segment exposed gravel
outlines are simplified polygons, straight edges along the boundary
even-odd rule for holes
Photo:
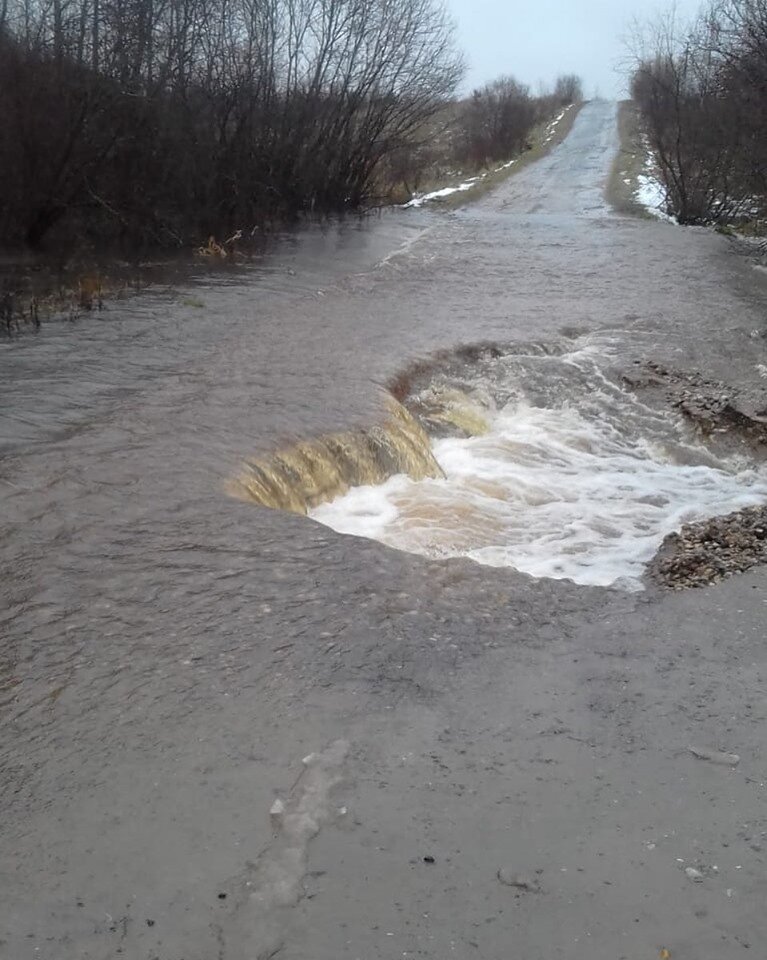
[[[666,537],[657,557],[651,566],[651,575],[663,584],[676,590],[707,585],[724,579],[767,561],[767,507],[749,508],[720,517],[683,526],[681,530]]]
[[[705,443],[714,451],[725,454],[740,453],[763,462],[767,449],[767,404],[762,390],[746,390],[702,375],[696,371],[681,371],[653,361],[647,362],[636,361],[634,372],[624,374],[623,380],[629,387],[679,411],[694,426]],[[649,577],[674,590],[704,586],[723,580],[767,561],[767,506],[751,508],[683,526],[680,531],[666,537],[648,571]]]
[[[767,442],[767,399],[764,389],[744,388],[706,377],[696,371],[680,371],[654,361],[647,362],[635,361],[635,370],[623,374],[624,383],[632,389],[646,393],[661,392],[662,401],[681,412],[683,416],[698,428],[707,441],[723,441],[730,447],[735,440],[740,445],[745,444],[762,453]]]

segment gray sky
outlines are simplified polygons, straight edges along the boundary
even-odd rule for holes
[[[503,73],[510,73],[535,89],[540,81],[549,82],[558,74],[574,72],[583,76],[586,96],[591,97],[598,90],[601,96],[615,97],[623,94],[623,78],[615,73],[624,54],[622,40],[633,17],[643,18],[672,6],[672,1],[654,0],[446,0],[457,22],[459,42],[466,55],[469,68],[466,87],[471,89]],[[701,7],[701,0],[676,0],[677,11],[682,18],[693,15]]]

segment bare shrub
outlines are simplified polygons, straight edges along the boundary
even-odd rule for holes
[[[0,176],[7,201],[0,209],[0,244],[33,246],[74,235],[98,242],[176,244],[253,225],[266,215],[308,211],[325,212],[364,204],[388,158],[403,149],[452,94],[462,76],[463,64],[454,47],[454,28],[440,0],[0,0]]]
[[[463,104],[459,119],[459,131],[455,139],[455,157],[459,163],[482,167],[501,160],[508,160],[529,147],[531,134],[536,124],[551,118],[562,108],[581,99],[582,94],[580,78],[573,76],[559,77],[553,92],[542,90],[534,97],[529,88],[511,76],[502,76],[474,92]]]
[[[735,105],[740,126],[739,135],[741,167],[738,174],[746,189],[764,195],[767,191],[767,0],[721,0],[712,5],[706,15],[706,22],[713,49],[720,63],[721,82]]]
[[[538,116],[538,107],[527,86],[519,83],[513,77],[504,76],[475,91],[464,107],[462,122],[462,134],[457,149],[459,158],[476,166],[481,166],[500,160],[509,158],[523,149]]]
[[[564,74],[557,78],[554,89],[554,96],[561,106],[565,106],[579,102],[583,100],[583,86],[581,78],[575,74]]]
[[[755,193],[764,194],[767,184],[767,0],[728,0],[713,3],[691,28],[681,30],[671,15],[644,33],[633,70],[631,92],[640,109],[647,136],[667,192],[669,210],[683,223],[722,222],[749,215],[756,202]]]

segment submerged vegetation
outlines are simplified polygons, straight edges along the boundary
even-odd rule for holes
[[[644,133],[665,191],[667,212],[684,224],[747,222],[757,224],[767,216],[767,0],[711,0],[691,27],[681,27],[673,14],[637,33],[631,91],[640,112]]]
[[[483,164],[519,149],[537,120],[581,95],[577,77],[563,77],[552,95],[536,97],[509,77],[487,86],[462,103],[454,99],[465,68],[442,0],[0,0],[0,172],[5,196],[0,212],[0,247],[37,249],[87,244],[98,248],[199,247],[207,238],[237,236],[245,242],[268,220],[304,213],[321,214],[385,202],[407,188],[434,159],[433,149],[442,149],[449,163]]]

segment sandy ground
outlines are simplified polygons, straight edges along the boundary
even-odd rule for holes
[[[447,341],[554,336],[565,328],[615,330],[627,359],[665,359],[731,382],[760,381],[753,365],[765,348],[750,335],[763,319],[764,289],[722,237],[621,217],[605,208],[602,192],[617,146],[614,106],[595,102],[583,109],[567,142],[475,206],[436,224],[371,274],[355,273],[318,294],[319,281],[272,307],[266,292],[257,309],[303,318],[299,334],[285,321],[279,350],[269,325],[261,326],[256,350],[242,327],[223,346],[208,339],[183,377],[120,399],[124,408],[14,456],[4,470],[9,487],[4,559],[8,658],[4,691],[0,956],[15,960],[369,960],[407,957],[500,960],[716,960],[765,955],[767,878],[765,688],[767,576],[763,567],[700,591],[626,593],[529,578],[460,561],[430,562],[334,534],[307,521],[226,500],[202,465],[214,429],[248,415],[252,435],[279,415],[282,432],[299,429],[286,384],[304,376],[318,418],[337,423],[342,399],[334,366],[321,384],[306,373],[329,336],[340,365],[354,355],[361,384],[388,376],[410,358]],[[224,286],[202,295],[247,313],[254,296]],[[192,375],[205,364],[216,372],[217,393],[205,392]],[[166,475],[162,456],[185,431],[195,441],[179,445]],[[238,448],[221,439],[215,460]],[[225,351],[241,363],[215,366]]]

